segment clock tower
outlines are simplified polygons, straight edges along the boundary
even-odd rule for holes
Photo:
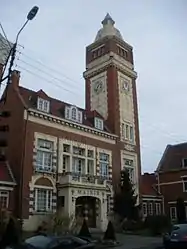
[[[140,150],[138,114],[136,87],[136,82],[137,74],[134,70],[133,54],[133,50],[132,46],[125,42],[119,30],[114,26],[115,22],[108,13],[102,22],[102,28],[98,31],[94,42],[86,48],[86,70],[84,73],[86,88],[86,110],[96,110],[103,118],[110,131],[118,136],[118,143],[116,146],[117,155],[113,158],[113,167],[115,167],[115,172],[119,173],[121,169],[126,168],[133,183],[136,188],[136,192],[139,196],[139,181],[141,173]],[[116,160],[118,159],[119,166],[116,165]],[[115,175],[113,179],[117,179]]]

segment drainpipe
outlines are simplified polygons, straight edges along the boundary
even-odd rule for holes
[[[158,193],[161,194],[160,187],[160,181],[159,172],[155,172],[157,177],[157,181],[158,185],[157,183],[158,187]],[[164,215],[165,213],[165,208],[164,201],[164,197],[162,194],[162,211]]]
[[[25,109],[24,112],[24,114],[26,110],[26,116],[27,114],[25,122],[23,135],[24,137],[24,141],[22,153],[21,166],[21,171],[20,180],[19,185],[20,183],[19,199],[19,216],[21,224],[21,230],[22,232],[23,220],[22,221],[23,215],[22,216],[23,207],[23,179],[24,175],[23,173],[24,167],[24,163],[26,152],[26,138],[27,132],[28,116],[28,109]]]
[[[59,137],[57,137],[57,144],[56,155],[57,159],[56,157],[57,162],[56,160],[57,164],[56,162],[56,211],[57,209],[57,205],[58,191],[58,179],[59,165],[59,152],[60,154],[59,145]]]

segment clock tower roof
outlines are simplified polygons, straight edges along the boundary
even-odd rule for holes
[[[117,37],[122,40],[123,40],[123,38],[120,32],[117,28],[114,27],[115,22],[112,18],[108,12],[107,14],[102,22],[101,22],[103,26],[97,33],[95,40],[95,42],[105,37],[108,37],[113,36]]]

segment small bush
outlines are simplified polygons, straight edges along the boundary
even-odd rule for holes
[[[111,221],[109,221],[106,232],[105,232],[103,240],[104,239],[105,240],[109,240],[116,241],[116,237],[114,227]]]
[[[157,215],[155,216],[149,216],[145,219],[144,224],[144,228],[149,229],[152,235],[159,235],[161,234],[171,226],[170,221],[168,217],[164,215]]]
[[[81,237],[86,237],[91,238],[91,234],[90,234],[88,226],[86,221],[84,218],[82,226],[80,230],[79,235]]]

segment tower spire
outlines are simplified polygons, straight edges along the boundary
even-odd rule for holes
[[[103,26],[109,24],[113,25],[112,26],[116,23],[115,22],[112,18],[109,13],[107,13],[103,21],[102,22]]]

